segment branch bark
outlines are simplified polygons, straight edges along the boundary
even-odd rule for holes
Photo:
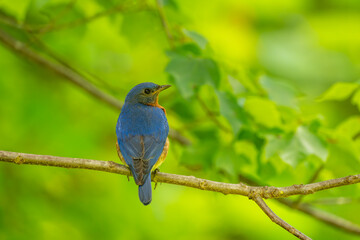
[[[297,195],[306,195],[328,189],[348,185],[360,183],[360,174],[314,183],[304,185],[302,184],[285,187],[251,186],[241,183],[237,184],[218,182],[189,176],[158,172],[153,175],[152,180],[154,182],[159,182],[185,186],[209,191],[218,192],[225,194],[229,194],[242,195],[251,198],[258,196],[262,198],[282,198]],[[125,166],[111,161],[105,161],[77,158],[72,158],[42,155],[29,154],[23,153],[4,151],[0,151],[0,161],[16,163],[17,164],[28,164],[50,166],[69,168],[77,168],[94,170],[120,174],[122,175],[131,176],[129,169]]]
[[[119,110],[121,109],[123,104],[118,100],[112,96],[102,91],[94,86],[81,76],[64,66],[60,64],[51,61],[40,55],[26,46],[26,44],[13,38],[6,33],[0,29],[0,42],[11,50],[15,53],[22,56],[35,63],[47,69],[68,80],[84,90],[93,96],[102,101]]]
[[[297,204],[295,202],[288,199],[282,199],[280,198],[275,200],[287,206],[292,209],[295,209],[304,213],[327,224],[335,227],[350,233],[360,235],[360,227],[357,225],[345,219],[339,217],[328,212],[318,209],[315,208],[308,204],[303,203]]]
[[[309,183],[311,183],[315,182],[322,170],[324,169],[325,165],[326,164],[322,164],[315,172],[311,178],[308,182]],[[302,196],[299,196],[297,200],[293,203],[296,205],[294,205],[295,207],[299,205],[302,201],[304,199],[305,195],[300,195]]]
[[[28,28],[29,32],[33,33],[42,34],[47,33],[53,31],[63,30],[64,29],[71,28],[86,24],[90,22],[105,16],[111,15],[116,13],[124,11],[125,7],[123,4],[122,5],[118,5],[101,12],[97,13],[92,16],[79,19],[76,20],[71,22],[55,25],[45,26],[38,28]]]
[[[262,210],[272,221],[280,226],[298,238],[304,240],[311,240],[311,238],[310,238],[299,231],[283,220],[272,211],[265,202],[260,196],[254,196],[252,200],[254,200],[256,203]]]
[[[292,209],[299,211],[327,224],[339,229],[353,234],[360,235],[360,226],[353,223],[345,219],[325,211],[316,208],[310,204],[304,203],[297,203],[297,201],[283,198],[277,198],[276,201]],[[260,184],[248,178],[243,176],[239,176],[239,180],[249,185],[256,186],[260,186]],[[304,194],[299,196],[305,196]]]
[[[35,63],[43,67],[68,80],[84,90],[94,97],[118,110],[121,110],[123,104],[119,100],[105,92],[101,90],[92,84],[79,74],[66,66],[62,64],[51,61],[37,53],[28,47],[22,42],[15,39],[7,34],[7,33],[0,29],[0,42],[9,49],[15,53],[22,56],[26,58],[30,61]],[[189,145],[190,141],[174,129],[170,129],[169,136],[171,138],[183,145]]]
[[[246,196],[254,200],[269,217],[275,222],[293,234],[301,239],[310,239],[289,225],[274,214],[263,201],[263,198],[282,198],[295,195],[305,195],[332,188],[359,183],[360,181],[360,174],[314,183],[303,185],[294,185],[286,187],[251,186],[241,183],[235,184],[219,182],[188,176],[172,174],[160,172],[155,172],[152,176],[152,181],[156,183],[160,182],[190,187],[208,191],[219,192],[225,194],[233,194]],[[112,161],[105,161],[77,158],[72,158],[43,155],[39,155],[22,153],[5,151],[0,151],[0,161],[8,162],[18,164],[25,164],[49,166],[68,168],[79,168],[120,174],[121,175],[132,176],[129,170],[126,166],[118,164]],[[354,233],[359,233],[357,227],[358,226],[346,224],[351,228],[353,227]],[[311,209],[303,207],[302,211],[310,213]],[[303,206],[302,203],[299,207]],[[289,204],[285,202],[283,204]]]

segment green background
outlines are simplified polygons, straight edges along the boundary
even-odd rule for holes
[[[200,177],[217,181],[237,183],[244,177],[263,185],[285,186],[308,182],[321,167],[316,181],[331,179],[359,173],[360,169],[360,30],[360,2],[356,0],[262,0],[250,1],[228,0],[224,1],[164,0],[158,4],[154,1],[19,0],[15,1],[0,0],[0,30],[24,42],[37,53],[52,61],[56,57],[80,72],[95,85],[123,101],[128,91],[136,84],[147,81],[174,86],[161,94],[159,102],[167,109],[169,124],[190,140],[192,145],[184,146],[171,139],[169,155],[159,171]],[[123,176],[93,171],[0,163],[0,239],[289,239],[294,237],[269,220],[255,203],[242,196],[227,195],[160,183],[153,193],[153,202],[147,208],[140,203],[135,183]],[[0,44],[0,150],[114,161],[119,162],[115,148],[115,126],[119,112],[89,95],[81,89],[45,68],[27,61]],[[306,197],[302,201],[356,223],[360,223],[360,186],[354,185],[320,192]],[[320,222],[294,209],[288,208],[273,200],[266,200],[271,208],[286,221],[313,239],[357,239],[357,237]],[[165,33],[158,10],[165,15],[170,38]],[[341,197],[346,204],[333,203]],[[102,17],[90,18],[99,13],[104,13]]]

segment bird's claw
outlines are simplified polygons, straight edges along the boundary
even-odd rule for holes
[[[154,187],[154,191],[155,190],[158,184],[158,182],[157,182],[155,177],[158,172],[160,172],[159,168],[156,168],[153,172],[153,174],[154,178],[153,178],[155,183]]]

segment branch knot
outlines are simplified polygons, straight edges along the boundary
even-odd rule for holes
[[[15,163],[21,165],[19,164],[23,164],[25,161],[25,160],[21,155],[18,155],[14,160]]]

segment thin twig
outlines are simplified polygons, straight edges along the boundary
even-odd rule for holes
[[[8,35],[4,31],[0,30],[0,41],[7,47],[14,52],[21,55],[29,60],[38,64],[44,67],[65,78],[83,89],[98,99],[116,108],[117,109],[121,109],[122,103],[115,98],[108,94],[102,91],[91,84],[85,79],[81,76],[64,66],[60,64],[53,62],[38,54],[26,46],[26,44],[20,41],[18,41]]]
[[[296,205],[294,201],[287,199],[281,198],[273,199],[290,208],[304,213],[314,218],[327,224],[335,227],[341,230],[354,234],[360,235],[360,226],[357,225],[345,219],[330,213],[323,210],[318,209],[308,204],[301,203]],[[244,176],[239,176],[239,180],[249,185],[256,186],[260,186],[259,183]],[[303,196],[305,195],[300,195]]]
[[[293,227],[289,224],[283,220],[272,211],[265,202],[260,196],[257,195],[252,198],[263,211],[272,221],[280,226],[298,238],[304,240],[310,240],[312,239],[305,235],[301,232]]]
[[[54,52],[42,41],[35,35],[28,33],[29,37],[36,45],[36,46],[40,48],[43,53],[44,53],[52,59],[66,67],[71,70],[77,74],[81,75],[82,77],[93,84],[98,88],[101,83],[101,87],[114,95],[116,92],[116,88],[115,90],[114,86],[110,86],[107,82],[93,74],[89,72],[84,72],[80,71],[76,68],[64,60],[58,55]],[[97,80],[95,81],[91,80],[93,79]]]
[[[328,189],[348,185],[360,183],[360,174],[304,185],[294,185],[286,187],[270,187],[266,186],[262,187],[256,186],[249,186],[242,183],[236,184],[219,182],[188,176],[158,172],[153,177],[153,181],[185,186],[208,191],[219,192],[225,194],[233,194],[246,196],[252,198],[255,196],[259,196],[263,198],[282,198],[294,195],[305,195]],[[27,164],[51,166],[69,168],[78,168],[95,170],[120,174],[130,176],[130,172],[127,167],[114,162],[75,158],[57,157],[53,156],[29,154],[5,151],[0,151],[0,161],[10,162],[20,164]]]
[[[13,38],[6,33],[0,29],[0,41],[7,47],[15,53],[27,58],[29,60],[61,76],[83,89],[91,95],[105,103],[113,107],[118,110],[121,110],[123,104],[118,100],[114,97],[101,90],[89,82],[85,78],[69,68],[62,64],[54,62],[40,55],[28,47],[27,48],[26,44]],[[171,129],[169,133],[170,137],[178,142],[183,145],[189,145],[190,141],[175,130]]]
[[[170,30],[169,25],[165,16],[165,15],[162,4],[160,1],[161,0],[156,0],[156,4],[158,12],[161,22],[162,25],[166,35],[171,49],[173,49],[175,46],[174,42],[174,38]]]
[[[43,27],[39,29],[38,30],[39,33],[43,33],[49,30],[55,26],[56,22],[57,21],[67,14],[74,6],[77,0],[72,0],[67,3],[67,4],[52,20]]]
[[[52,31],[56,31],[70,28],[77,27],[81,25],[83,25],[103,17],[123,11],[126,8],[122,5],[118,5],[111,8],[101,12],[95,14],[89,17],[87,17],[75,20],[71,22],[55,25],[48,26],[48,25],[38,28],[28,28],[27,30],[32,33],[37,33],[42,34],[47,33]]]
[[[6,15],[2,12],[0,12],[0,23],[4,24],[11,27],[18,29],[22,29],[22,27],[17,21],[17,20],[10,16]]]
[[[358,203],[360,202],[360,198],[341,197],[340,197],[337,197],[333,198],[328,198],[316,199],[309,201],[305,201],[310,204],[328,205],[344,205],[354,203]]]
[[[165,33],[169,44],[171,49],[174,49],[175,45],[174,40],[174,38],[170,30],[169,25],[162,6],[161,0],[156,0],[156,3],[159,16]],[[225,132],[231,132],[231,130],[229,129],[220,122],[213,113],[206,105],[199,96],[198,100],[200,104],[201,104],[207,115],[219,128]]]
[[[289,207],[289,208],[297,210],[302,212],[308,215],[325,223],[330,225],[347,232],[355,234],[360,235],[360,226],[357,225],[345,219],[322,210],[316,208],[308,204],[302,203],[298,204],[295,208],[294,206],[294,202],[288,199],[284,199],[278,198],[280,199],[274,199],[277,201]]]
[[[174,41],[174,37],[171,32],[169,26],[169,24],[165,15],[161,0],[156,0],[156,3],[159,16],[165,33],[169,44],[171,49],[174,49],[175,45]],[[231,132],[231,130],[222,124],[216,117],[212,111],[208,108],[204,102],[199,96],[198,100],[201,105],[205,111],[207,115],[219,128],[225,132]]]

